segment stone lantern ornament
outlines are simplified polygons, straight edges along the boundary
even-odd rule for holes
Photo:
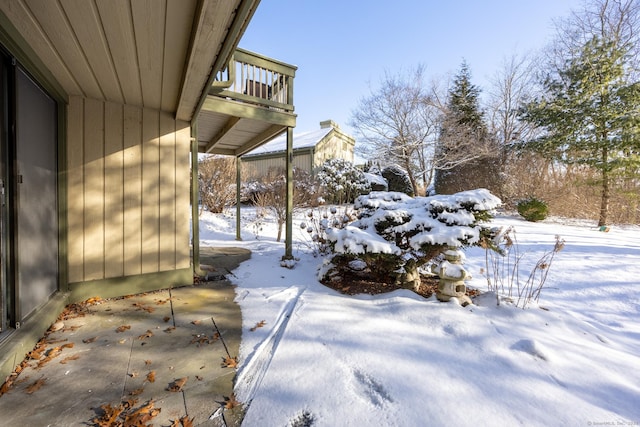
[[[464,281],[471,279],[471,274],[466,271],[462,264],[464,257],[463,252],[456,248],[451,248],[444,252],[444,260],[437,265],[433,265],[431,269],[432,273],[437,274],[440,278],[436,294],[437,300],[447,302],[453,297],[457,298],[461,305],[465,306],[472,303],[471,299],[466,294],[466,286]]]

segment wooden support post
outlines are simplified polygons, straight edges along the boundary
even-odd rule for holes
[[[193,270],[195,275],[202,275],[200,268],[199,235],[199,193],[198,170],[198,152],[197,129],[196,125],[193,125],[191,131],[191,204],[192,210],[191,214],[192,218],[192,240],[191,244],[192,248],[192,258]]]
[[[293,259],[292,250],[293,213],[293,191],[294,187],[293,178],[293,127],[287,127],[286,142],[287,147],[286,150],[286,223],[285,246],[285,254],[283,258],[287,260]]]
[[[241,234],[241,157],[237,155],[236,160],[236,241],[242,241]]]

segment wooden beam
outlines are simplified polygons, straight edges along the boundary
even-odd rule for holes
[[[216,143],[222,139],[226,135],[236,126],[241,119],[240,117],[230,117],[226,122],[222,128],[212,137],[205,148],[205,152],[210,153],[213,149]]]
[[[296,114],[264,108],[251,104],[246,104],[209,95],[203,105],[200,114],[206,114],[208,111],[227,115],[256,120],[268,123],[281,125],[283,127],[296,127]]]
[[[213,154],[229,156],[235,156],[235,150],[231,149],[215,148],[215,147],[210,151],[205,153],[209,154]]]
[[[234,151],[236,156],[240,156],[250,151],[268,141],[272,139],[287,129],[283,127],[278,125],[272,125]]]

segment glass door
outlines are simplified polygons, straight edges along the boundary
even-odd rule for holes
[[[0,50],[0,339],[5,335],[11,322],[11,309],[10,302],[11,300],[6,278],[6,262],[7,258],[6,231],[6,190],[7,176],[6,159],[8,139],[7,125],[9,120],[8,115],[8,72],[8,57]]]

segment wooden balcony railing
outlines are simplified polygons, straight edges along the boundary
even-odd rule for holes
[[[286,112],[293,112],[293,82],[295,75],[296,67],[241,49],[236,49],[229,64],[223,71],[219,72],[210,89],[209,94],[215,96]]]

